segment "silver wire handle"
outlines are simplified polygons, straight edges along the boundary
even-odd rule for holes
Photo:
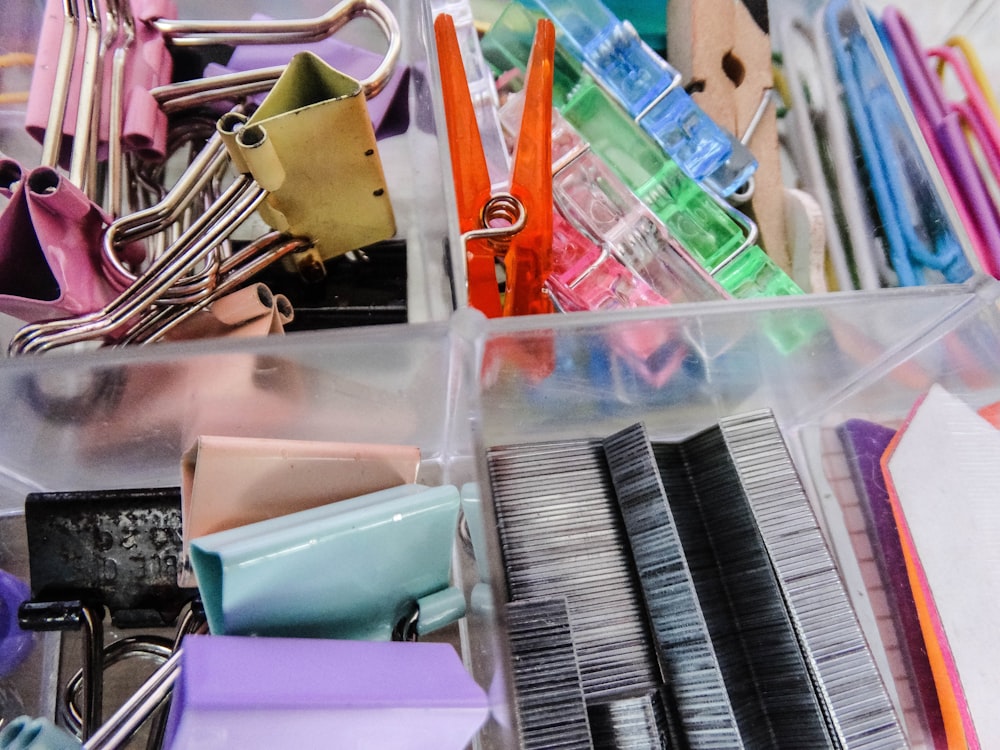
[[[395,16],[381,0],[343,0],[323,15],[309,19],[285,20],[198,21],[155,18],[148,22],[176,47],[215,44],[235,45],[246,44],[285,44],[318,41],[333,35],[353,19],[365,17],[373,21],[385,37],[389,48],[378,68],[362,82],[366,97],[371,98],[381,91],[390,80],[401,51],[401,33]],[[263,76],[272,83],[283,69],[282,65],[262,71],[216,77],[216,87],[241,87],[244,91],[255,75],[258,79]],[[191,88],[161,87],[153,92],[158,101],[164,102],[176,97],[169,92],[191,92]],[[258,80],[256,85],[264,85]]]

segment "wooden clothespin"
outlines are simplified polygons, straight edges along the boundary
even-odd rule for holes
[[[716,122],[742,138],[761,111],[761,105],[773,96],[772,52],[769,35],[766,0],[669,0],[667,47],[669,62],[682,73],[695,100]],[[791,254],[786,239],[784,188],[781,175],[775,99],[759,117],[747,144],[760,164],[754,178],[755,187],[751,201],[742,207],[758,223],[762,244],[770,257],[788,273],[792,270]]]

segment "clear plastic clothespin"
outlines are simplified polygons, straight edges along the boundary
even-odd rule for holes
[[[556,276],[571,289],[585,287],[605,302],[600,307],[631,307],[726,298],[730,296],[672,235],[660,219],[630,190],[604,161],[558,112],[553,112],[553,191],[557,214],[556,239],[553,243],[556,267],[560,268],[559,248],[562,240],[576,248],[574,263],[561,268],[576,267],[576,271],[566,278],[557,271]],[[521,115],[522,96],[518,91],[507,96],[500,112],[501,121],[508,132],[515,130]],[[583,244],[592,242],[591,251],[583,251]]]

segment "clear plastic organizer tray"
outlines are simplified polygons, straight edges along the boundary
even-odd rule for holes
[[[1000,289],[992,282],[969,287],[690,306],[643,315],[574,315],[488,322],[477,313],[462,311],[449,322],[318,334],[297,334],[255,342],[169,344],[145,349],[9,360],[0,367],[0,410],[5,428],[0,434],[0,568],[27,578],[22,508],[26,492],[178,485],[181,455],[199,434],[410,444],[421,448],[420,481],[429,484],[479,482],[489,499],[483,450],[496,445],[558,438],[603,436],[639,420],[654,439],[683,439],[724,417],[760,408],[773,409],[877,656],[880,646],[852,552],[843,544],[849,518],[824,469],[822,434],[846,419],[859,416],[898,424],[929,386],[936,382],[977,407],[1000,400]],[[470,670],[490,696],[493,718],[483,734],[485,747],[515,747],[501,606],[484,598],[471,556],[460,544],[453,554],[469,603],[468,615],[452,635]],[[79,648],[64,645],[61,669],[58,635],[40,634],[33,653],[17,673],[0,681],[0,714],[5,720],[22,713],[52,715],[57,693],[77,663]],[[493,356],[519,346],[554,352],[554,369],[545,373],[529,362]],[[497,538],[487,533],[494,600],[504,598],[504,578]]]
[[[441,152],[424,29],[423,4],[401,0],[384,0],[399,22],[401,46],[399,64],[409,71],[408,121],[404,132],[381,139],[378,145],[397,228],[396,238],[407,241],[406,292],[408,322],[446,320],[455,307],[450,271],[448,214]],[[16,96],[0,103],[0,152],[28,168],[39,165],[42,156],[41,145],[25,132],[26,98],[30,87],[32,68],[29,64],[0,68],[0,88]],[[278,4],[261,0],[226,0],[208,5],[187,0],[176,0],[179,19],[246,19],[256,15],[284,20],[316,18],[328,12],[336,3],[319,0],[302,0]],[[12,0],[4,5],[4,22],[0,31],[0,54],[17,53],[35,54],[45,4],[24,0]],[[370,19],[354,18],[335,34],[333,38],[382,54],[386,49],[385,39]],[[240,240],[251,240],[271,230],[262,221],[252,217],[233,235]],[[0,340],[5,344],[23,323],[0,313]],[[212,52],[207,52],[204,60],[212,59]]]
[[[0,568],[28,580],[22,505],[28,492],[170,486],[180,483],[180,457],[200,434],[417,445],[422,457],[418,481],[429,484],[478,482],[489,500],[484,450],[509,443],[576,437],[601,437],[641,420],[655,440],[682,439],[731,415],[765,407],[774,411],[891,694],[915,748],[925,740],[907,719],[906,681],[893,670],[850,538],[851,511],[828,452],[830,430],[853,416],[897,425],[934,382],[977,407],[1000,401],[1000,288],[992,281],[925,289],[690,305],[614,314],[580,314],[488,322],[464,306],[464,277],[447,160],[435,124],[441,116],[432,97],[436,66],[428,60],[427,3],[389,0],[403,31],[403,60],[411,66],[411,127],[382,153],[400,230],[409,245],[410,324],[328,333],[302,333],[256,341],[219,341],[13,359],[0,364]],[[464,544],[455,548],[456,574],[469,600],[468,615],[447,637],[457,643],[467,666],[490,697],[492,718],[480,737],[485,748],[517,745],[501,602],[504,597],[503,565],[495,534],[487,533],[493,599],[472,596],[480,575]],[[0,680],[0,720],[24,713],[53,717],[59,692],[78,665],[79,649],[71,637],[40,633],[29,657],[16,673]],[[320,15],[330,4],[316,0],[279,6],[261,1],[183,6],[182,16],[244,16],[255,10],[283,17]],[[31,152],[12,108],[0,108],[0,150]],[[26,2],[4,9],[31,36],[37,27]],[[503,353],[519,349],[551,354],[552,368]],[[0,51],[14,50],[16,39],[3,24]],[[137,685],[123,679],[119,699]],[[458,266],[453,283],[448,265]]]
[[[934,747],[918,709],[911,680],[900,655],[900,646],[862,518],[858,497],[835,430],[849,419],[863,419],[897,429],[931,387],[938,384],[976,410],[1000,402],[1000,286],[991,280],[968,286],[836,295],[821,297],[679,307],[654,316],[577,317],[507,320],[489,327],[483,340],[477,426],[483,449],[532,441],[603,438],[640,421],[653,441],[680,441],[715,425],[724,418],[766,408],[773,412],[909,743],[914,748]],[[551,374],[499,357],[497,353],[527,350],[554,354]],[[970,556],[990,566],[987,549]],[[972,611],[959,613],[960,618],[977,617]]]
[[[443,323],[352,330],[338,334],[297,334],[251,342],[201,342],[197,344],[7,360],[0,369],[0,408],[5,426],[0,439],[0,568],[28,582],[27,552],[23,508],[26,494],[33,491],[160,487],[180,485],[180,457],[199,435],[238,436],[417,446],[422,457],[416,482],[427,485],[461,484],[477,480],[466,393],[472,384],[462,378],[473,347]],[[0,679],[0,719],[9,720],[21,714],[54,717],[62,689],[81,664],[77,634],[37,633],[34,648],[16,673]],[[494,716],[505,716],[504,679],[493,680],[493,672],[501,664],[491,607],[485,605],[438,637],[456,644],[495,704]],[[111,706],[137,688],[141,669],[107,668],[105,706]],[[478,579],[472,558],[457,543],[452,572],[459,581]],[[499,725],[493,725],[497,746],[512,746]],[[108,642],[136,633],[109,627]]]

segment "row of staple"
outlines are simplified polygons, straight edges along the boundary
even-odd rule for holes
[[[522,736],[526,747],[745,748],[900,748],[907,744],[773,416],[763,411],[723,419],[718,425],[681,442],[651,442],[640,423],[602,440],[591,438],[495,447],[488,451],[489,473],[506,576],[507,617]]]

